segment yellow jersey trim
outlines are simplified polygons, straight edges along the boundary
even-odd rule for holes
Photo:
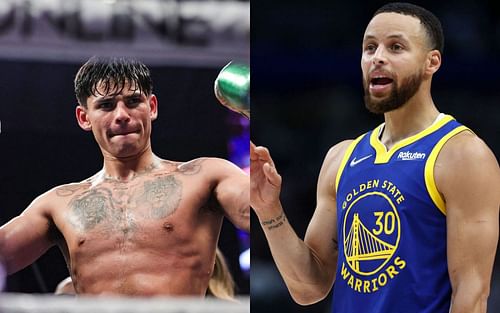
[[[392,148],[387,151],[385,146],[380,142],[379,137],[380,131],[384,124],[379,125],[372,133],[370,139],[370,144],[375,150],[376,155],[374,164],[380,164],[387,163],[395,152],[401,148],[405,146],[409,145],[426,136],[432,133],[440,128],[450,121],[455,120],[451,115],[446,115],[438,121],[422,131],[399,142],[395,144]]]
[[[347,162],[356,146],[366,134],[366,133],[357,138],[352,142],[349,145],[344,154],[344,156],[340,164],[339,168],[337,172],[335,184],[335,191],[337,191],[340,178],[347,163]]]
[[[425,166],[424,172],[426,189],[432,200],[438,209],[446,216],[446,209],[445,202],[443,198],[437,188],[435,180],[434,173],[435,163],[440,151],[444,145],[450,138],[463,131],[467,130],[471,131],[465,126],[459,126],[451,131],[440,139],[434,147],[431,152]]]

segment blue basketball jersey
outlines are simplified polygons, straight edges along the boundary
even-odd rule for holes
[[[339,250],[338,265],[333,293],[333,313],[448,313],[451,299],[451,287],[448,274],[446,240],[446,213],[444,201],[436,187],[434,179],[434,164],[441,149],[448,139],[467,128],[461,125],[449,115],[445,116],[423,131],[400,142],[387,151],[378,138],[384,124],[356,139],[348,148],[341,163],[336,180],[337,196],[338,244]]]

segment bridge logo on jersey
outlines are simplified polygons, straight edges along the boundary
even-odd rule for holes
[[[374,267],[378,265],[383,266],[384,263],[389,260],[394,253],[396,246],[380,239],[373,234],[360,220],[359,213],[355,213],[349,232],[344,242],[347,262],[353,270],[359,274],[367,274]],[[390,215],[392,218],[391,231],[393,231],[394,225],[394,215]],[[364,269],[360,269],[360,263],[364,263],[367,264]],[[377,262],[372,262],[371,266],[366,261],[379,261]]]
[[[396,186],[390,182],[371,181],[370,185],[383,188],[373,188],[367,192],[359,192],[359,190],[367,191],[366,184],[361,184],[359,188],[348,194],[344,202],[345,208],[343,215],[343,244],[344,260],[341,265],[341,273],[342,277],[350,287],[356,291],[363,293],[375,292],[386,285],[391,279],[395,278],[407,264],[397,253],[401,232],[401,225],[397,206],[404,201],[404,197]]]

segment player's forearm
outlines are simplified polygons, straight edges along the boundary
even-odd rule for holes
[[[489,293],[489,288],[488,284],[482,284],[479,282],[474,282],[476,283],[463,284],[462,287],[459,287],[454,290],[452,295],[451,308],[450,313],[487,313],[487,300]]]
[[[283,210],[280,204],[279,209],[273,210],[276,214],[258,218],[264,231],[270,247],[275,262],[289,290],[291,295],[296,302],[303,305],[315,303],[323,299],[328,293],[331,288],[333,275],[327,273],[334,273],[336,269],[322,265],[314,253],[297,235],[289,223]]]
[[[480,227],[477,222],[465,222],[454,219],[451,219],[455,216],[447,217],[450,221],[448,228],[448,267],[452,289],[452,308],[450,313],[486,313],[487,301],[490,292],[490,288],[492,273],[498,240],[498,210],[491,218],[483,218]],[[471,247],[464,251],[464,247]],[[450,209],[450,214],[454,213]],[[475,217],[474,221],[479,219]],[[488,220],[492,222],[484,222]]]

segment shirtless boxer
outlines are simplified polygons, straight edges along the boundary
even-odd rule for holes
[[[152,152],[150,137],[151,125],[158,115],[158,101],[152,90],[152,82],[147,67],[139,62],[122,58],[92,58],[80,68],[75,79],[75,91],[79,104],[76,109],[77,122],[83,130],[92,132],[104,158],[103,169],[91,177],[81,182],[58,186],[35,199],[23,213],[0,228],[0,255],[4,256],[9,275],[29,265],[51,247],[57,245],[64,254],[77,294],[118,294],[132,296],[177,295],[204,296],[212,273],[218,239],[224,215],[238,228],[249,231],[249,177],[231,162],[215,158],[200,158],[187,162],[177,162],[161,159]]]

